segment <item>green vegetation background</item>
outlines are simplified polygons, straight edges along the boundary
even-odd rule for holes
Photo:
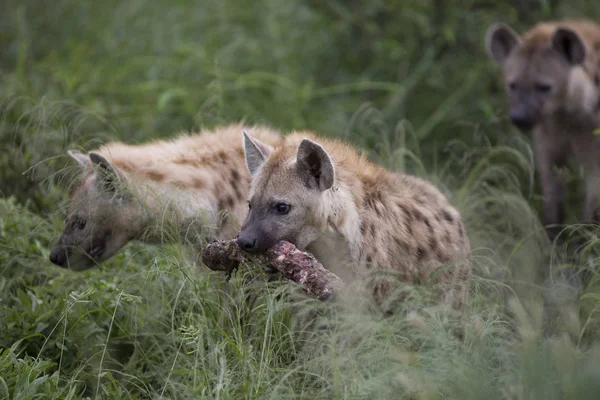
[[[254,398],[593,399],[600,390],[600,353],[596,345],[599,327],[595,311],[600,302],[600,292],[593,278],[574,305],[568,302],[568,292],[547,274],[565,265],[562,250],[547,242],[538,221],[539,191],[534,181],[530,141],[507,123],[499,70],[486,59],[482,35],[491,22],[505,21],[521,31],[540,19],[584,16],[600,20],[600,9],[594,0],[418,0],[379,0],[139,1],[57,1],[3,0],[0,15],[0,382],[0,399],[67,398]],[[99,269],[78,273],[60,270],[48,262],[49,249],[59,235],[74,163],[64,154],[67,148],[89,149],[114,138],[134,143],[241,120],[283,129],[311,129],[325,135],[343,137],[365,151],[373,160],[395,170],[424,175],[442,187],[465,216],[474,251],[475,269],[471,311],[462,319],[440,312],[422,290],[410,289],[411,296],[387,319],[377,313],[342,311],[308,300],[293,307],[276,295],[292,288],[283,283],[263,284],[258,271],[241,271],[227,284],[219,274],[199,274],[184,260],[180,246],[151,247],[133,243]],[[581,212],[579,170],[564,176],[569,182],[569,219],[575,223]],[[301,315],[311,308],[321,315],[319,331],[304,330]],[[586,249],[587,269],[597,271],[596,236],[592,233]],[[255,285],[242,285],[243,274],[257,278]],[[257,296],[254,304],[243,301],[250,292]]]

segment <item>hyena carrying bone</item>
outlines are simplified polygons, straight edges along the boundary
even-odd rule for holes
[[[328,269],[345,281],[368,276],[377,269],[393,270],[401,275],[403,281],[411,283],[425,282],[441,264],[453,262],[452,268],[442,268],[436,272],[434,280],[441,284],[445,304],[458,308],[465,307],[468,299],[468,282],[471,276],[470,244],[459,213],[439,190],[426,181],[416,177],[394,173],[374,164],[341,141],[319,138],[311,132],[296,132],[286,136],[283,143],[274,146],[244,132],[246,162],[252,178],[249,196],[249,212],[237,240],[240,247],[249,253],[263,253],[281,240],[289,241],[299,249],[309,251]],[[382,296],[388,287],[388,283],[377,283],[375,288]]]
[[[64,231],[50,255],[51,262],[59,266],[76,270],[84,270],[108,259],[130,241],[135,240],[156,244],[162,243],[169,233],[168,228],[174,226],[174,233],[195,244],[211,238],[232,237],[247,214],[247,199],[250,176],[245,165],[244,152],[238,133],[245,128],[237,123],[214,130],[180,136],[172,140],[160,140],[138,145],[129,145],[118,142],[109,143],[87,154],[75,150],[67,153],[79,163],[83,174],[82,182],[75,188],[70,198]],[[267,143],[276,144],[282,139],[279,133],[264,127],[257,126],[249,129]]]
[[[570,156],[583,166],[586,175],[585,196],[583,211],[583,223],[598,222],[598,181],[600,177],[600,137],[593,133],[600,125],[600,106],[599,97],[600,75],[600,26],[592,22],[579,20],[540,22],[520,37],[507,25],[499,23],[490,26],[486,35],[486,50],[489,57],[501,66],[512,123],[523,132],[533,131],[534,147],[537,167],[541,181],[543,200],[543,224],[547,227],[550,238],[554,239],[560,231],[565,215],[564,207],[565,189],[557,174],[556,168],[565,166]]]

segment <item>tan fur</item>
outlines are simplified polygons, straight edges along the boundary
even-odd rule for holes
[[[282,138],[278,132],[261,126],[247,127],[240,124],[233,124],[210,131],[203,131],[197,134],[183,135],[171,140],[155,140],[145,144],[135,145],[113,142],[102,146],[93,152],[103,156],[116,171],[123,188],[118,192],[102,189],[97,166],[88,161],[88,156],[81,153],[77,157],[84,170],[84,176],[81,183],[73,192],[70,200],[65,229],[51,257],[56,263],[76,270],[88,268],[109,258],[130,240],[139,240],[150,243],[160,243],[167,239],[168,231],[167,226],[175,226],[176,233],[184,239],[196,244],[201,240],[215,238],[228,238],[234,235],[247,213],[247,197],[250,178],[244,160],[244,152],[240,138],[240,131],[248,129],[267,143],[276,144]],[[86,227],[77,230],[77,224],[73,225],[74,217],[86,220]],[[103,247],[100,257],[90,257],[90,251],[99,245]]]
[[[470,245],[459,213],[439,190],[425,180],[412,176],[393,173],[371,162],[342,141],[323,138],[309,132],[296,132],[286,136],[284,145],[268,149],[268,155],[261,167],[254,175],[250,192],[251,211],[242,227],[241,238],[245,230],[262,229],[275,241],[283,239],[290,240],[300,248],[312,252],[328,268],[345,280],[367,277],[377,269],[390,270],[400,274],[401,280],[411,283],[422,283],[429,279],[436,268],[447,262],[455,262],[456,266],[439,273],[433,281],[451,285],[443,289],[446,303],[456,307],[466,306],[469,291],[465,282],[471,278]],[[301,143],[306,137],[323,147],[333,163],[334,180],[332,188],[321,191],[312,183],[307,184],[297,158]],[[291,204],[289,214],[282,217],[264,210],[273,200]],[[293,225],[289,230],[281,224]],[[251,215],[256,209],[260,216]],[[386,289],[380,285],[374,290]],[[320,179],[326,178],[324,172]]]
[[[543,195],[543,223],[548,227],[551,239],[557,234],[564,219],[564,186],[557,176],[556,168],[564,166],[571,157],[584,167],[587,177],[583,220],[587,223],[596,221],[596,211],[598,207],[597,181],[600,176],[600,138],[592,133],[600,124],[600,25],[586,20],[541,21],[519,37],[505,25],[495,24],[489,29],[485,39],[488,56],[501,65],[511,114],[527,108],[532,126],[537,167],[540,176]],[[574,49],[577,42],[582,43],[584,48],[584,57],[582,61],[575,61],[563,55]],[[548,82],[554,89],[547,94],[531,95],[538,82]],[[511,33],[506,32],[511,32],[516,41],[508,54],[502,55],[502,43],[510,42]],[[511,83],[525,89],[532,88],[529,92],[512,93],[516,87],[510,87]],[[566,52],[562,51],[561,43],[570,43]],[[562,40],[556,40],[560,33],[564,34]],[[577,40],[567,40],[568,34]]]

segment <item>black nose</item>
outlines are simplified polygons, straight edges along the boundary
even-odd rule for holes
[[[535,121],[531,118],[521,114],[513,114],[515,115],[511,115],[511,120],[514,125],[519,129],[523,131],[527,131],[531,130],[534,126],[535,125]]]
[[[258,247],[257,244],[256,246],[257,240],[254,238],[248,238],[242,235],[240,235],[237,240],[237,243],[240,248],[245,251],[250,253],[255,252]]]
[[[50,257],[49,256],[50,262],[51,262],[56,265],[62,267],[64,267],[66,259],[63,249],[55,248],[51,250]]]

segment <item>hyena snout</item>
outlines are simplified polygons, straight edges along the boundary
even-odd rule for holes
[[[251,253],[258,253],[259,247],[259,241],[256,234],[254,232],[247,230],[240,232],[240,233],[237,239],[237,243],[240,248],[244,251]]]
[[[66,249],[58,243],[51,251],[50,256],[49,258],[50,262],[60,267],[61,267],[65,268],[67,264],[67,259],[68,257]]]
[[[244,251],[250,253],[262,253],[275,244],[270,238],[267,234],[260,229],[246,229],[241,231],[237,239],[237,243],[240,248]]]
[[[522,109],[512,109],[510,115],[511,121],[519,130],[524,131],[530,131],[535,125],[537,121],[531,114]]]

